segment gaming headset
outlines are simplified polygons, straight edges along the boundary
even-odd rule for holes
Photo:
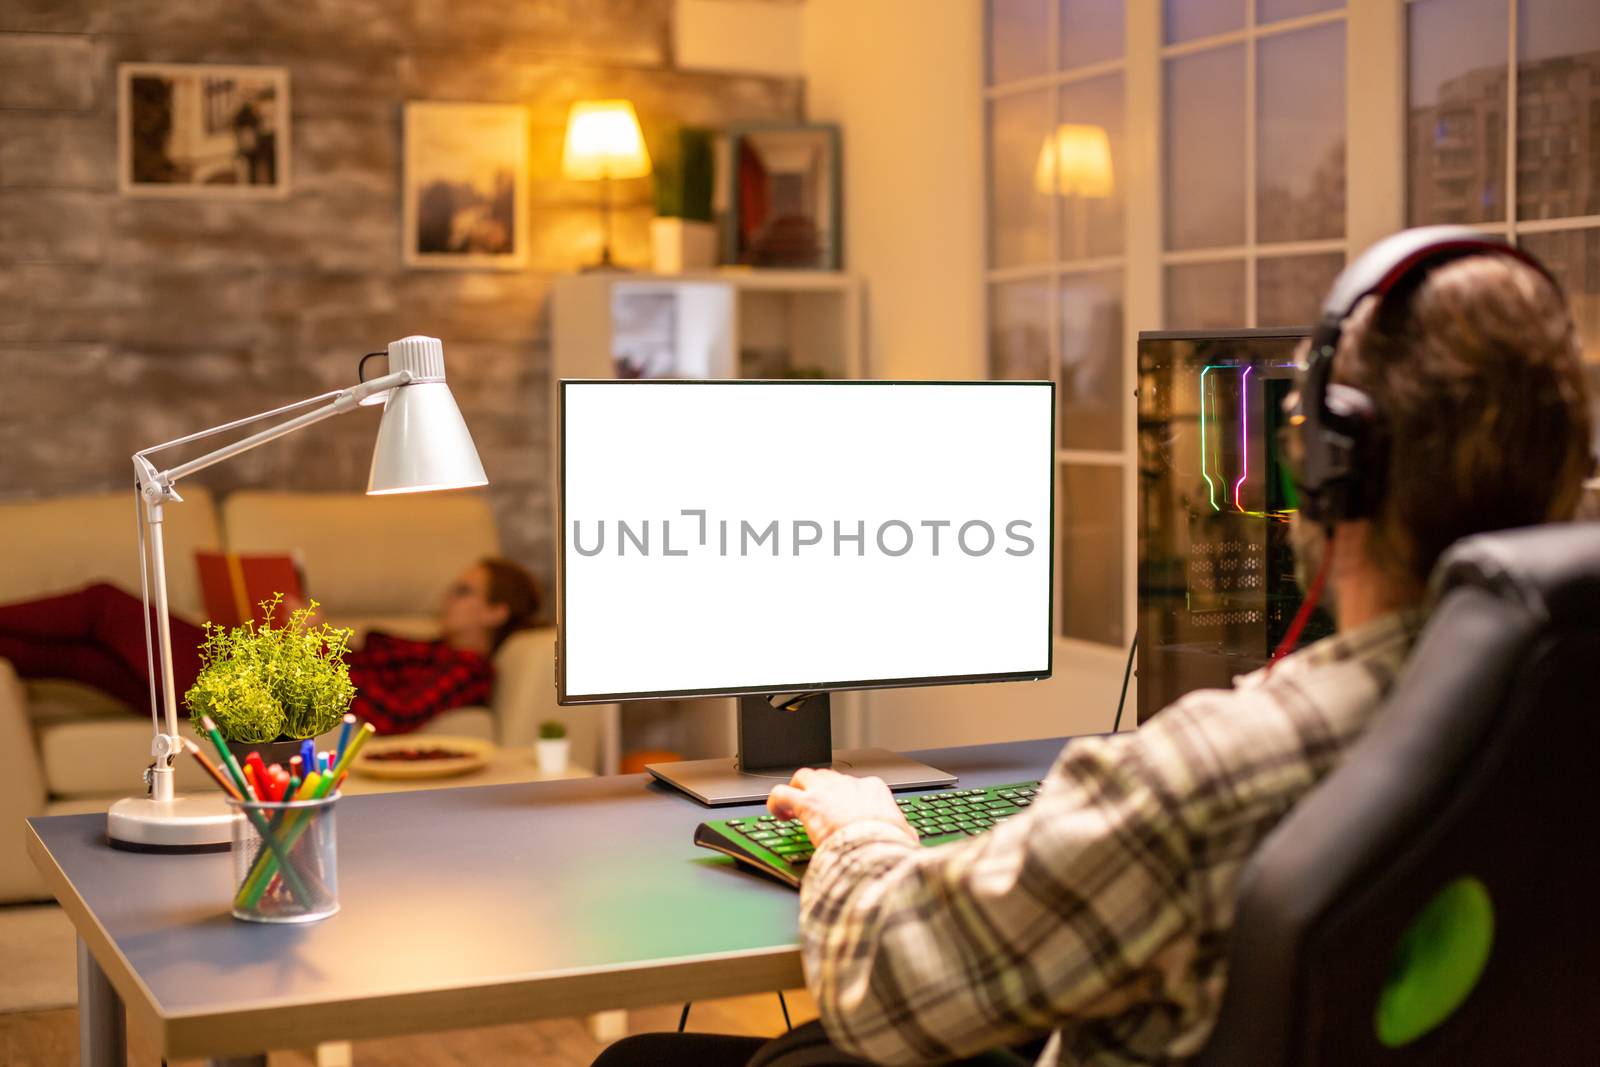
[[[1507,256],[1533,267],[1561,291],[1551,272],[1532,255],[1497,238],[1462,226],[1433,226],[1406,230],[1383,239],[1368,248],[1339,274],[1324,302],[1319,323],[1314,328],[1299,375],[1297,398],[1289,419],[1293,434],[1301,515],[1330,529],[1336,522],[1374,517],[1382,500],[1384,467],[1382,416],[1368,395],[1354,387],[1330,382],[1332,365],[1345,321],[1365,295],[1376,294],[1380,300],[1408,299],[1429,271],[1446,262],[1466,256],[1484,254]]]

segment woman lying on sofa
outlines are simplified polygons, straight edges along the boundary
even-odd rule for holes
[[[350,677],[358,692],[351,710],[382,734],[407,733],[446,710],[490,702],[493,679],[492,655],[511,634],[533,626],[542,600],[536,579],[520,566],[502,559],[486,558],[468,567],[447,590],[440,612],[440,640],[411,640],[374,632],[348,654]],[[142,712],[148,707],[147,661],[141,600],[112,585],[99,582],[76,592],[0,606],[0,658],[9,659],[22,677],[67,679],[95,686]],[[198,650],[204,636],[201,628],[174,615],[170,617],[175,684],[179,695],[191,688],[200,668]]]

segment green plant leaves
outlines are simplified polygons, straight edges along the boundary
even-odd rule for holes
[[[345,660],[353,630],[309,623],[318,606],[316,601],[291,613],[283,627],[272,626],[283,595],[261,603],[266,618],[258,628],[252,620],[234,628],[205,624],[206,637],[201,649],[202,668],[184,700],[192,716],[211,715],[225,740],[262,744],[281,737],[312,738],[335,727],[356,695]]]

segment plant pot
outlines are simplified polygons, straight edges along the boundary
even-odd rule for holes
[[[539,739],[536,743],[536,760],[541,774],[549,776],[562,775],[567,771],[570,745],[569,739],[564,738],[557,739]]]
[[[654,270],[659,273],[674,273],[714,267],[716,259],[716,227],[711,223],[672,217],[656,217],[651,220],[650,228]]]
[[[300,754],[303,740],[280,737],[276,741],[261,743],[227,741],[227,747],[241,766],[251,751],[258,752],[264,762],[269,766],[275,763],[282,764],[287,768],[291,758]],[[331,751],[337,748],[339,732],[337,728],[313,739],[316,751]]]

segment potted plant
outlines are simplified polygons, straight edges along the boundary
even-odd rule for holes
[[[536,748],[537,763],[541,774],[549,776],[559,776],[565,773],[568,766],[569,742],[565,725],[558,721],[551,720],[540,723]]]
[[[346,628],[309,624],[318,602],[290,612],[284,625],[272,625],[283,600],[281,594],[261,604],[265,615],[259,627],[253,619],[233,628],[207,623],[201,651],[202,668],[184,700],[194,720],[208,714],[239,759],[253,749],[268,763],[285,762],[298,752],[301,740],[325,734],[339,725],[356,692],[345,659],[353,632]]]
[[[715,266],[717,240],[712,211],[714,163],[711,131],[682,126],[655,163],[655,195],[656,217],[651,222],[651,236],[654,268],[657,272],[672,273]]]

